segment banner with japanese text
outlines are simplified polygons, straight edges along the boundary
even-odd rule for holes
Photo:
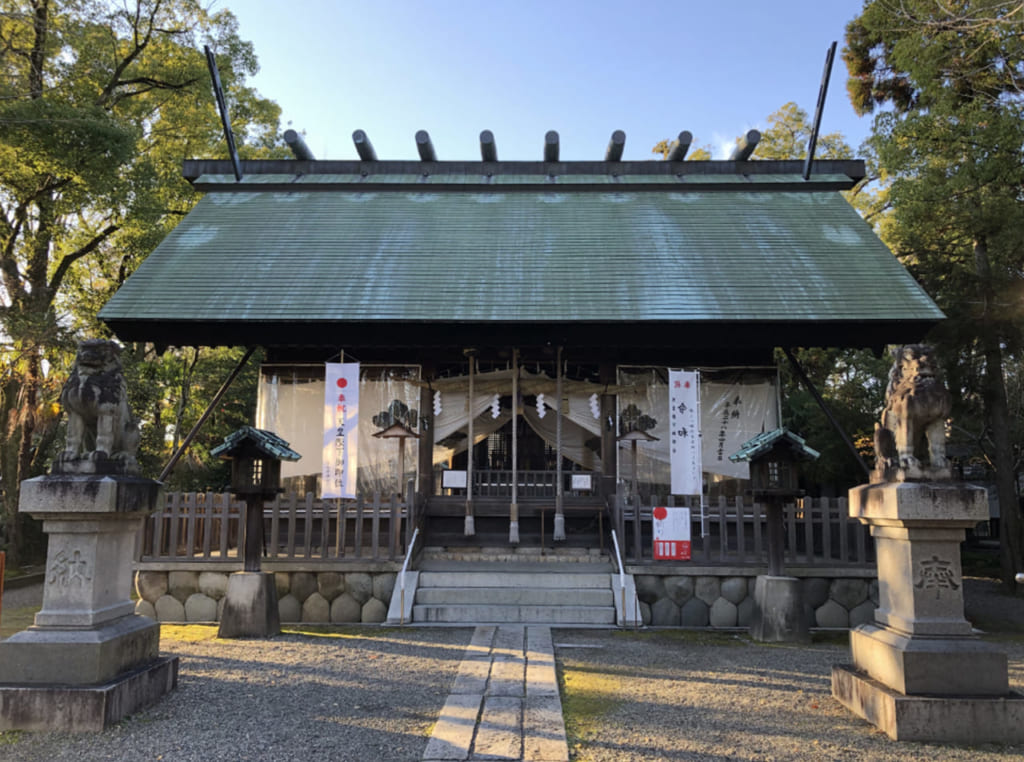
[[[749,462],[732,463],[729,459],[730,455],[740,450],[745,443],[759,434],[778,427],[778,422],[775,386],[767,380],[757,383],[703,383],[701,387],[701,429],[703,433],[703,467],[709,472],[731,477],[749,479]]]
[[[323,444],[323,462],[321,498],[355,498],[356,493],[359,389],[359,363],[327,363],[325,375],[324,435]]]
[[[702,493],[702,475],[700,429],[699,374],[694,371],[669,370],[670,433],[671,492],[675,495],[698,495]]]

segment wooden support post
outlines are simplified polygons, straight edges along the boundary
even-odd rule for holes
[[[783,576],[785,535],[783,517],[783,507],[779,499],[767,497],[766,514],[768,550],[768,567],[770,576]]]
[[[245,497],[245,525],[243,546],[244,558],[244,570],[248,572],[259,572],[261,568],[261,555],[263,547],[263,498],[259,495],[250,495]]]
[[[432,412],[433,402],[433,391],[428,387],[422,387],[420,393],[420,419],[428,422],[426,426],[420,425],[421,436],[418,442],[418,469],[416,490],[421,500],[425,500],[434,493],[433,452],[434,432],[436,422]],[[414,519],[410,513],[410,524]]]
[[[563,393],[562,354],[562,347],[558,346],[556,356],[556,500],[553,532],[552,537],[553,541],[562,541],[566,540],[564,509],[563,503],[564,499],[562,440]]]
[[[475,532],[475,527],[473,501],[474,468],[474,450],[475,388],[474,384],[475,372],[475,352],[471,349],[468,353],[469,367],[469,385],[467,401],[468,423],[467,427],[468,439],[467,462],[466,504],[465,509],[464,536],[473,536]]]
[[[513,349],[512,399],[512,415],[511,419],[512,425],[512,493],[510,511],[509,540],[510,544],[516,544],[520,543],[518,507],[518,438],[517,434],[518,422],[518,362],[519,356],[518,349]]]

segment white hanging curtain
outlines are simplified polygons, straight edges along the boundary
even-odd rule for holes
[[[562,430],[562,455],[580,466],[585,471],[599,471],[601,467],[600,453],[600,444],[598,440],[596,450],[586,445],[587,441],[599,436],[599,432],[593,432],[578,425],[570,419],[563,419]],[[525,404],[521,412],[528,425],[550,446],[554,448],[557,444],[556,431],[557,423],[555,415],[549,414],[542,419],[535,408]]]

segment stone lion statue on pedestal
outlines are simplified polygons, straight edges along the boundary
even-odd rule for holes
[[[934,356],[933,348],[925,345],[906,345],[898,348],[890,373],[885,406],[875,430],[876,463],[873,482],[891,481],[951,479],[951,472],[946,456],[945,435],[946,421],[951,413],[951,396],[946,388]],[[922,463],[920,456],[927,456],[927,464]]]
[[[67,443],[54,468],[54,473],[75,474],[138,474],[139,469],[136,457],[140,439],[138,423],[130,411],[120,357],[121,349],[115,342],[97,339],[83,341],[79,346],[73,370],[61,393],[60,401],[68,416]]]

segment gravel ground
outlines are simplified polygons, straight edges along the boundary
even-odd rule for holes
[[[156,705],[99,734],[29,733],[0,733],[0,759],[21,762],[85,762],[95,760],[210,762],[217,760],[273,760],[277,762],[327,760],[362,762],[419,760],[432,728],[443,706],[472,632],[472,628],[397,630],[372,627],[327,631],[318,635],[285,635],[271,640],[191,641],[168,638],[179,628],[166,627],[160,650],[181,657],[178,688]]]
[[[1024,746],[996,746],[968,747],[891,741],[885,734],[853,714],[831,697],[831,666],[851,661],[846,633],[819,633],[810,647],[754,644],[745,634],[702,631],[659,630],[636,633],[610,631],[556,630],[553,637],[563,685],[571,759],[589,762],[653,762],[657,760],[740,760],[746,762],[796,760],[873,760],[899,762],[906,760],[971,760],[975,762],[1022,759]],[[999,631],[985,637],[1008,654],[1011,690],[1024,694],[1024,598],[1004,595],[996,581],[966,580],[965,612],[974,624]]]
[[[0,733],[0,761],[45,762],[112,760],[187,762],[213,760],[357,760],[361,762],[413,762],[420,758],[472,634],[471,628],[352,628],[259,641],[188,640],[199,628],[164,628],[162,651],[181,656],[179,688],[155,706],[100,734]],[[557,629],[552,633],[561,676],[572,759],[581,761],[755,760],[1019,760],[1024,747],[969,747],[893,742],[830,697],[831,666],[850,661],[844,633],[819,635],[811,647],[754,645],[743,633],[655,630],[633,632]],[[1009,654],[1011,688],[1024,693],[1024,598],[1001,595],[997,583],[969,580],[966,589],[967,615],[977,625],[1000,631],[989,638]]]

